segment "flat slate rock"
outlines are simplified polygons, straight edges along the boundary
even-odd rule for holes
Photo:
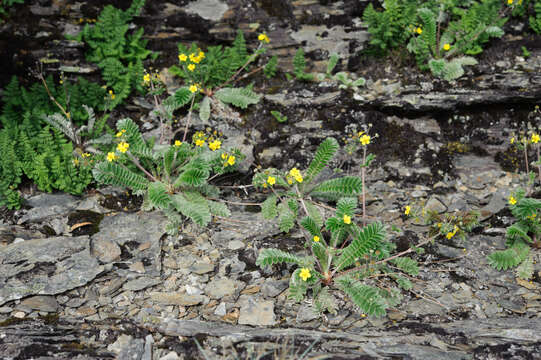
[[[0,305],[12,300],[20,299],[32,295],[55,295],[84,285],[91,281],[99,274],[104,271],[104,267],[99,265],[96,259],[90,255],[88,236],[78,237],[58,237],[30,240],[9,245],[0,249]]]

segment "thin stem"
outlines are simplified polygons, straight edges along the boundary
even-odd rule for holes
[[[246,62],[242,67],[238,69],[236,73],[232,75],[229,79],[217,88],[212,91],[215,92],[221,89],[229,84],[234,81],[237,76],[252,62],[257,58],[256,52],[261,47],[261,43],[258,48],[254,54],[251,55]]]
[[[185,142],[188,130],[189,125],[191,120],[191,116],[196,95],[195,97],[195,94],[192,98],[192,103],[191,101],[190,109],[188,115],[188,117],[184,131],[183,139],[182,142]]]
[[[537,164],[538,170],[538,175],[540,182],[541,180],[541,159],[539,146],[537,143],[536,147],[537,155],[537,160],[538,166]]]
[[[157,181],[159,180],[150,173],[143,167],[142,167],[137,158],[136,158],[130,153],[128,152],[126,153],[132,162],[142,171],[153,181]]]
[[[260,206],[263,204],[261,203],[251,203],[235,202],[221,199],[213,198],[208,198],[211,200],[226,203],[234,205],[253,206]]]
[[[528,144],[527,139],[524,143],[524,154],[526,166],[526,173],[529,174],[529,166],[528,161],[527,146]]]
[[[295,184],[295,188],[296,192],[298,195],[302,206],[306,214],[306,216],[309,216],[309,213],[304,202],[304,200],[300,193],[299,189],[298,188],[297,184]]]
[[[363,216],[362,214],[363,227],[366,226],[366,202],[365,183],[366,163],[366,146],[364,146],[363,149],[363,167],[361,168],[362,188],[362,206]]]

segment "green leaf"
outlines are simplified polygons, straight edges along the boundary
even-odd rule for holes
[[[192,100],[193,94],[187,87],[184,87],[179,89],[175,92],[174,97],[176,104],[178,108],[185,106],[187,104]]]
[[[260,100],[261,96],[257,94],[251,90],[247,88],[222,88],[215,93],[214,96],[221,101],[225,103],[233,105],[240,108],[245,109],[252,104],[257,104]]]
[[[337,64],[339,60],[339,58],[338,54],[334,53],[329,57],[329,59],[327,65],[327,69],[326,71],[327,75],[331,75],[332,72]]]
[[[177,188],[183,185],[194,186],[199,186],[205,184],[207,179],[210,174],[208,170],[195,167],[191,167],[181,173],[178,177],[174,184],[174,187]]]
[[[324,224],[324,220],[322,216],[318,207],[310,201],[305,199],[305,203],[306,209],[308,211],[308,215],[317,225],[320,229]]]
[[[312,237],[317,236],[321,239],[322,239],[321,228],[315,221],[313,218],[309,217],[304,217],[300,222],[301,226],[307,230],[310,234]]]
[[[339,148],[338,142],[334,138],[330,137],[322,142],[319,146],[317,150],[314,158],[307,169],[305,178],[305,182],[308,183],[323,170],[323,169],[332,159],[335,155]]]
[[[404,272],[410,275],[418,275],[419,271],[418,265],[416,261],[408,257],[399,257],[392,260],[391,261],[394,265]]]
[[[293,300],[299,302],[303,300],[305,296],[309,286],[309,284],[301,279],[299,275],[301,270],[300,268],[297,268],[291,276],[289,284],[289,291],[288,298]]]
[[[271,266],[275,264],[288,263],[293,263],[298,265],[302,267],[308,267],[312,265],[314,259],[310,257],[302,257],[288,253],[284,251],[277,249],[263,249],[260,253],[256,261],[256,265],[261,266],[259,267]]]
[[[127,187],[133,190],[146,190],[148,187],[148,183],[147,179],[140,175],[136,174],[124,167],[112,162],[99,162],[93,169],[92,173],[97,182],[111,185]]]
[[[526,241],[531,243],[533,241],[529,235],[527,234],[529,229],[527,225],[519,222],[516,223],[508,227],[506,235],[508,239],[512,239],[513,240],[517,238],[520,238]]]
[[[359,258],[369,253],[370,250],[378,247],[382,243],[386,236],[386,233],[382,224],[378,222],[368,225],[363,228],[346,248],[344,248],[338,260],[338,265],[337,267],[338,271],[342,270],[350,266]]]
[[[227,206],[224,203],[215,201],[207,200],[209,207],[209,209],[212,215],[223,217],[230,217],[231,213]]]
[[[319,291],[314,301],[314,306],[318,313],[322,313],[326,311],[332,314],[337,314],[338,307],[336,299],[329,291],[327,287],[325,287]]]
[[[508,249],[494,252],[487,257],[488,263],[492,266],[498,270],[506,270],[512,267],[516,266],[526,259],[529,253],[530,249],[528,245],[523,242],[519,240]]]
[[[514,216],[520,218],[524,219],[532,216],[538,212],[541,208],[541,201],[531,198],[521,198],[516,205],[512,212]]]
[[[170,206],[170,201],[169,194],[167,190],[167,186],[164,183],[157,181],[150,183],[148,187],[148,198],[150,205],[160,209],[164,209]]]
[[[357,199],[352,197],[345,197],[343,198],[342,198],[337,202],[337,206],[336,217],[340,219],[344,217],[344,215],[346,215],[350,217],[354,217],[355,211],[357,207]]]
[[[130,144],[129,150],[131,153],[139,157],[152,158],[152,151],[147,145],[141,134],[138,126],[131,118],[125,118],[118,121],[116,125],[119,131],[126,130],[124,135],[126,142]]]
[[[317,259],[318,259],[322,269],[327,269],[329,257],[327,251],[326,247],[320,242],[318,242],[312,241],[312,250]]]
[[[341,290],[345,292],[350,298],[359,308],[363,312],[369,315],[382,316],[386,315],[386,308],[387,306],[383,298],[380,296],[378,288],[377,288],[362,284],[346,276],[337,279],[336,282]]]
[[[530,255],[517,267],[516,272],[518,278],[526,280],[531,279],[533,275],[534,271],[534,256],[531,252]]]
[[[360,195],[362,192],[362,182],[361,178],[357,177],[349,176],[345,177],[327,180],[318,185],[311,190],[310,193],[312,196],[321,198],[329,200],[337,200],[343,197],[354,197]]]
[[[208,203],[206,199],[202,197],[199,193],[186,191],[186,192],[173,195],[171,199],[173,205],[180,213],[189,218],[195,223],[205,228],[211,220],[211,215]]]
[[[271,195],[262,203],[261,207],[262,213],[263,218],[267,220],[271,220],[275,218],[278,214],[276,203],[277,199],[276,195]]]
[[[201,120],[205,122],[208,121],[208,120],[210,116],[210,100],[208,96],[205,96],[200,105],[199,116]]]
[[[295,223],[296,215],[291,209],[289,206],[283,203],[280,203],[277,208],[278,212],[278,216],[279,226],[280,230],[287,233],[288,232],[293,228]]]
[[[413,288],[413,286],[410,280],[402,276],[398,275],[397,276],[393,276],[393,277],[396,282],[400,287],[401,288],[405,290],[409,290]]]

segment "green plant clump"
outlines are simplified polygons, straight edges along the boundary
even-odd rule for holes
[[[23,4],[25,0],[3,0],[1,1],[0,2],[0,16],[4,16],[7,15],[8,9],[10,7],[14,5],[15,4]],[[0,24],[2,21],[2,19],[0,19]]]
[[[52,102],[45,87],[41,84],[36,83],[28,90],[19,85],[15,76],[5,90],[3,99],[4,104],[0,118],[3,127],[0,131],[0,147],[2,155],[0,159],[0,205],[5,205],[9,208],[19,208],[21,200],[17,188],[24,174],[37,185],[38,189],[49,192],[56,189],[75,194],[80,194],[92,180],[90,156],[81,157],[83,152],[79,151],[79,158],[73,144],[66,139],[60,130],[47,126],[46,116],[59,110]],[[51,78],[44,80],[52,96],[56,98],[59,105],[71,110],[67,114],[74,123],[85,123],[90,116],[81,104],[86,103],[100,108],[106,91],[97,85],[81,79],[76,83],[55,86]]]
[[[292,273],[289,285],[289,297],[297,301],[302,301],[310,288],[313,294],[315,310],[321,313],[325,311],[337,313],[337,301],[331,290],[336,288],[344,292],[364,314],[382,316],[386,314],[386,309],[395,306],[401,302],[402,296],[400,289],[409,290],[413,287],[409,277],[419,274],[416,260],[403,256],[415,250],[409,249],[399,254],[391,255],[395,245],[387,241],[385,228],[381,223],[375,222],[360,228],[352,221],[357,207],[357,200],[353,198],[341,198],[337,203],[336,215],[326,219],[323,226],[320,220],[307,216],[300,221],[304,229],[311,254],[307,256],[300,256],[276,249],[265,249],[261,251],[256,263],[262,267],[283,263],[295,264],[297,268]]]
[[[103,78],[111,91],[111,105],[114,107],[127,98],[134,88],[140,92],[144,92],[143,81],[144,70],[143,62],[150,54],[154,59],[157,55],[146,49],[147,40],[142,39],[144,29],[140,28],[133,33],[129,34],[129,23],[135,16],[139,15],[146,0],[135,0],[125,12],[110,5],[106,6],[100,14],[97,21],[93,26],[86,24],[82,31],[78,36],[77,40],[85,42],[90,48],[86,55],[87,60],[96,63],[101,70]]]
[[[529,20],[531,29],[538,34],[541,34],[541,0],[536,0],[534,4],[534,6],[535,16],[530,16]]]
[[[287,174],[283,175],[277,169],[269,168],[254,175],[252,182],[258,189],[271,189],[272,193],[262,204],[262,214],[265,219],[271,219],[278,217],[279,225],[281,230],[287,232],[292,229],[301,209],[321,226],[323,225],[323,220],[317,204],[313,199],[318,199],[336,201],[343,197],[354,197],[362,194],[362,179],[355,176],[348,176],[321,181],[317,177],[335,156],[339,148],[337,141],[333,138],[327,138],[319,146],[311,163],[303,174],[296,168],[291,169]]]
[[[519,190],[513,195],[509,197],[509,207],[513,215],[518,220],[507,228],[506,239],[507,249],[494,252],[487,257],[489,264],[499,270],[506,270],[510,268],[517,267],[516,272],[517,277],[524,279],[530,279],[533,275],[534,254],[530,251],[531,247],[539,248],[541,243],[539,237],[541,234],[541,223],[539,217],[539,210],[541,210],[541,201],[537,199],[525,197],[525,191]]]

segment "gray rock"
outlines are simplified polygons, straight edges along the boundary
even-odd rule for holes
[[[244,294],[238,302],[240,305],[240,315],[237,323],[241,324],[259,326],[270,326],[275,324],[276,322],[274,311],[274,302],[269,300],[260,300],[251,296],[245,296]]]
[[[225,316],[227,313],[226,304],[223,302],[221,302],[216,308],[214,312],[214,315],[221,316]],[[11,309],[10,310],[11,312]]]
[[[159,360],[180,360],[180,358],[176,352],[172,351],[173,352],[170,352],[164,356],[160,357]]]
[[[117,277],[113,279],[108,283],[108,284],[99,289],[99,294],[105,296],[109,295],[113,293],[119,289],[124,283],[127,279],[123,277]]]
[[[191,295],[184,293],[175,293],[152,292],[150,295],[152,301],[164,305],[171,305],[190,306],[199,304],[203,302],[208,298],[202,295]]]
[[[165,216],[158,212],[146,212],[144,213],[121,213],[111,216],[105,217],[100,224],[100,231],[92,236],[93,242],[104,241],[113,241],[121,247],[127,242],[139,244],[137,247],[132,246],[123,248],[131,255],[130,263],[135,263],[139,261],[145,261],[145,272],[150,276],[159,276],[161,269],[161,260],[160,256],[161,250],[160,239],[163,234],[167,220]]]
[[[213,299],[220,299],[226,296],[229,296],[239,292],[244,288],[245,284],[241,281],[237,281],[226,278],[216,278],[207,284],[205,289],[205,293]]]
[[[53,296],[35,296],[24,299],[20,304],[20,305],[27,307],[31,309],[46,312],[56,312],[59,306],[56,300]]]
[[[428,210],[434,211],[441,214],[447,211],[447,206],[436,196],[432,196],[427,202],[424,207]]]
[[[162,282],[159,278],[141,277],[136,279],[128,281],[123,285],[123,289],[133,291],[139,291],[158,284]]]
[[[4,306],[0,307],[0,314],[5,314],[10,313],[14,310],[11,307],[7,306]]]
[[[223,16],[228,9],[228,5],[220,0],[198,0],[194,2],[191,2],[184,8],[186,12],[198,15],[204,19],[213,21],[217,21],[221,20]]]
[[[488,204],[481,209],[481,221],[485,220],[504,209],[507,205],[509,193],[508,189],[504,188],[499,190],[493,194]]]
[[[318,319],[320,317],[319,316],[313,307],[307,304],[302,304],[299,309],[296,318],[296,322],[298,323],[302,323],[307,322]]]
[[[144,352],[142,357],[141,360],[152,360],[152,348],[154,343],[154,339],[152,335],[150,334],[145,337],[145,339]]]
[[[208,273],[214,271],[215,265],[210,263],[204,262],[199,262],[194,264],[190,267],[190,271],[196,274],[200,275]]]
[[[261,290],[262,294],[266,297],[275,297],[282,293],[283,291],[287,289],[289,285],[289,281],[287,280],[278,280],[267,279],[263,285],[262,284]]]
[[[57,217],[64,216],[75,209],[80,200],[73,196],[68,194],[41,194],[30,198],[25,203],[33,208],[30,210],[18,220],[18,224],[38,222],[53,216]]]
[[[100,238],[93,241],[92,251],[92,255],[97,257],[102,263],[109,263],[120,259],[121,251],[120,247],[115,243],[111,241],[103,239],[104,238]]]
[[[228,249],[233,250],[239,250],[244,248],[245,246],[245,245],[242,241],[238,240],[233,240],[228,243]]]
[[[8,301],[22,298],[31,295],[55,295],[84,285],[95,278],[98,274],[104,271],[104,267],[99,265],[96,259],[90,255],[89,246],[89,239],[86,235],[79,237],[56,237],[45,239],[30,240],[0,248],[0,291],[0,306]],[[18,275],[24,273],[24,276]]]

